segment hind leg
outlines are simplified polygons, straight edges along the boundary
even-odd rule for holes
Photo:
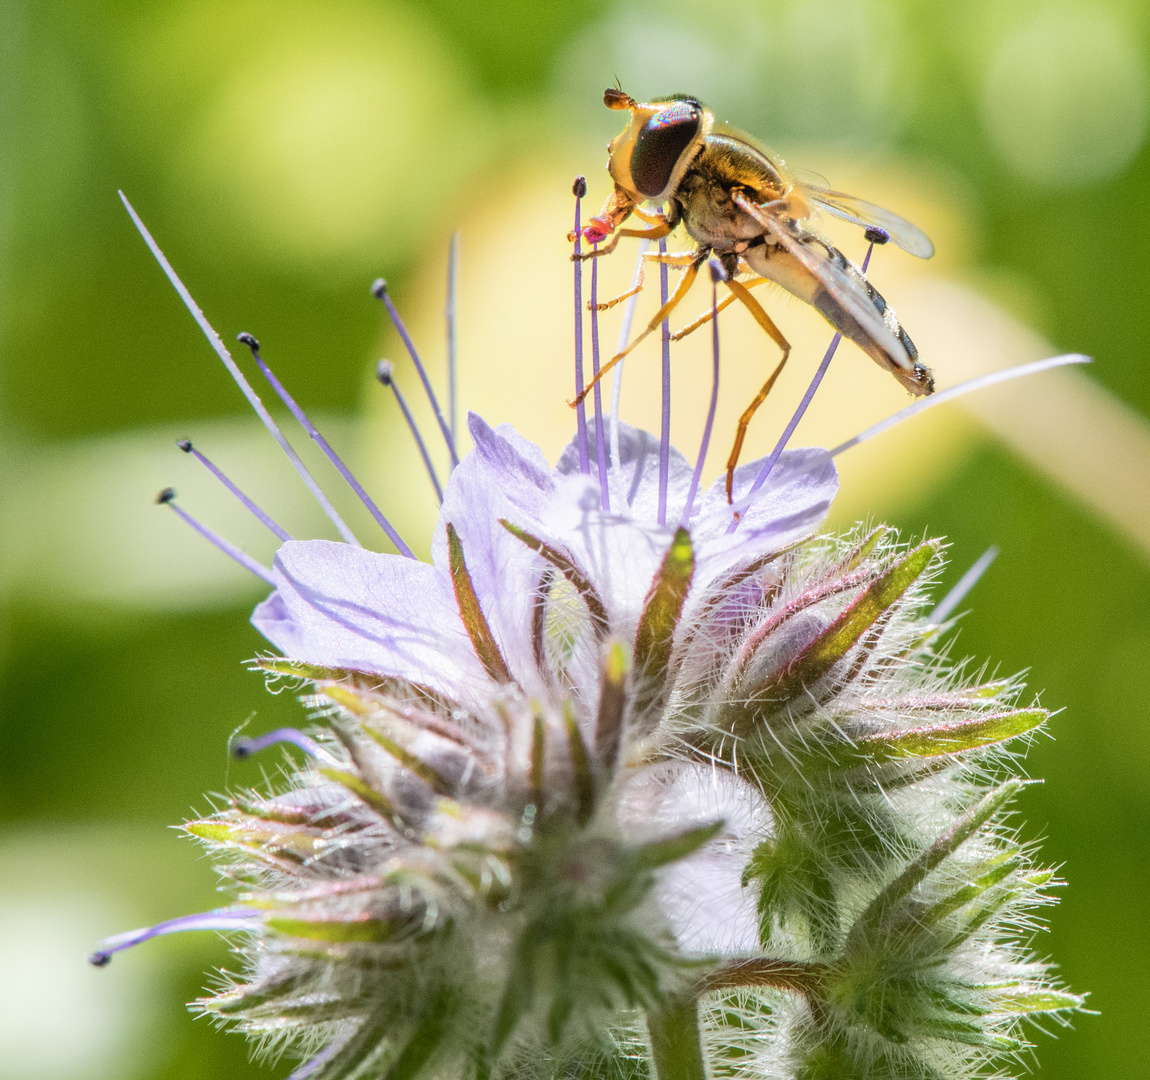
[[[726,467],[726,492],[729,505],[733,500],[733,477],[749,424],[755,413],[769,394],[786,363],[791,350],[791,345],[761,306],[748,291],[745,285],[733,279],[726,281],[733,295],[745,305],[759,324],[771,337],[782,351],[782,358],[766,382],[739,419],[734,442]]]

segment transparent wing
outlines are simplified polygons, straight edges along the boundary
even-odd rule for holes
[[[804,184],[805,193],[813,202],[833,215],[862,227],[877,226],[887,232],[895,244],[904,250],[920,258],[930,258],[934,252],[934,246],[930,238],[915,225],[898,215],[870,202],[814,184]]]
[[[735,201],[774,235],[781,245],[801,263],[822,285],[833,304],[859,327],[862,332],[882,350],[891,369],[910,373],[914,371],[914,365],[905,348],[886,323],[868,292],[865,280],[836,249],[802,238],[786,223],[775,218],[767,211],[751,202],[741,195],[735,195]],[[833,312],[815,304],[834,325]]]

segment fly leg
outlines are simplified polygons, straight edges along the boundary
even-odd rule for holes
[[[791,351],[791,346],[763,308],[748,291],[746,285],[732,278],[726,281],[733,298],[737,298],[745,305],[759,324],[769,335],[779,347],[782,353],[781,359],[761,389],[739,419],[734,443],[726,466],[726,492],[729,505],[733,500],[733,477],[748,427],[753,416],[768,395],[784,367]]]
[[[709,308],[691,323],[671,335],[671,341],[679,341],[706,323],[713,317],[714,308]],[[733,292],[721,300],[718,305],[718,310],[722,311],[736,300],[737,296]],[[767,278],[756,276],[743,282],[744,286],[749,289],[766,282]]]
[[[656,223],[649,229],[618,229],[614,234],[609,243],[602,247],[597,247],[590,251],[581,252],[571,256],[572,261],[581,261],[610,254],[615,248],[622,237],[632,237],[649,240],[656,240],[667,236],[674,228],[677,223],[661,216],[653,216],[649,219]]]
[[[643,331],[625,348],[600,368],[599,373],[587,384],[576,398],[568,403],[572,407],[577,407],[601,378],[627,355],[659,326],[682,300],[693,283],[701,266],[709,254],[709,249],[689,254],[671,254],[649,253],[645,258],[658,263],[674,267],[686,267],[673,294],[654,316]]]
[[[649,252],[643,254],[640,264],[636,283],[634,287],[623,293],[605,302],[597,303],[597,310],[601,311],[608,310],[625,300],[639,293],[644,286],[646,263],[650,261],[678,268],[690,266],[695,260],[694,255],[663,254]],[[587,301],[587,309],[592,311],[591,302]],[[678,340],[679,335],[673,335],[671,340]],[[726,298],[726,302],[730,303],[730,298]]]

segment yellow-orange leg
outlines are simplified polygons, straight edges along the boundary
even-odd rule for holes
[[[782,351],[781,360],[759,392],[739,419],[734,443],[727,463],[726,492],[729,505],[733,500],[733,476],[750,421],[768,395],[784,367],[791,351],[791,346],[763,308],[747,290],[746,286],[734,279],[728,279],[727,284],[733,294],[748,308],[755,319],[771,337]]]
[[[568,402],[571,407],[577,407],[603,376],[622,360],[661,324],[681,301],[695,280],[703,260],[697,255],[683,256],[652,253],[651,260],[674,266],[680,265],[682,260],[690,259],[690,263],[686,268],[673,294],[654,316],[643,331],[622,351],[601,367],[599,373],[592,379],[575,399]]]
[[[598,311],[609,310],[621,302],[639,293],[644,286],[645,276],[645,268],[648,261],[666,265],[676,268],[682,268],[691,265],[695,260],[695,254],[668,254],[653,252],[643,253],[639,268],[637,282],[633,288],[606,302],[597,304]],[[587,310],[592,310],[592,304],[588,301]],[[678,340],[673,335],[672,340]]]
[[[586,251],[571,255],[572,261],[581,261],[610,254],[615,248],[622,237],[633,237],[641,239],[656,240],[668,236],[675,226],[665,219],[661,221],[650,229],[620,229],[616,231],[609,243],[602,247],[594,248],[590,251]]]
[[[671,335],[671,341],[678,341],[684,338],[709,321],[713,317],[714,309],[710,308],[691,323]],[[732,292],[717,304],[720,312],[732,304],[738,297]],[[768,281],[763,277],[758,276],[743,282],[744,286],[749,289]]]

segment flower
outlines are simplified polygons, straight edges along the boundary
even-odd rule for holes
[[[207,847],[237,898],[232,906],[108,940],[93,960],[172,929],[209,928],[231,932],[243,965],[195,1008],[254,1037],[264,1050],[301,1056],[294,1078],[579,1075],[694,1080],[710,1075],[818,1080],[976,1077],[1027,1046],[1020,1019],[1080,1008],[1018,939],[1054,882],[1001,820],[1023,782],[1011,777],[1015,745],[1046,722],[1042,707],[1022,705],[1018,680],[985,681],[947,658],[946,624],[931,616],[926,593],[942,562],[938,541],[903,546],[887,527],[816,536],[839,483],[831,455],[820,449],[784,450],[736,470],[732,506],[722,476],[696,499],[699,472],[664,441],[624,425],[590,421],[551,469],[540,451],[507,427],[469,417],[473,448],[449,475],[428,563],[343,542],[284,540],[266,577],[274,589],[252,620],[279,652],[256,666],[308,688],[313,730],[281,730],[236,744],[244,754],[289,741],[307,756],[270,790],[236,793],[224,808],[183,828]]]

